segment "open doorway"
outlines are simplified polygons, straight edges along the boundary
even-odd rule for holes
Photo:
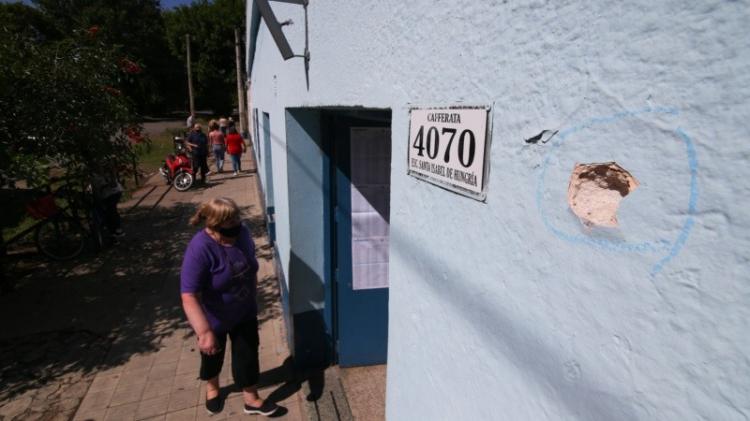
[[[368,119],[339,112],[330,112],[327,129],[331,137],[332,175],[331,203],[333,210],[333,238],[331,249],[335,287],[333,304],[334,308],[337,360],[341,367],[369,365],[385,363],[387,355],[388,297],[388,250],[389,238],[391,135],[389,118],[372,118]]]
[[[290,306],[294,317],[295,360],[309,363],[337,363],[343,367],[385,364],[387,357],[388,331],[388,250],[390,214],[391,110],[321,108],[287,109],[287,163],[289,196],[290,258],[289,281]]]

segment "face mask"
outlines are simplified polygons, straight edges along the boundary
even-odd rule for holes
[[[228,228],[222,228],[220,227],[215,230],[221,234],[221,235],[225,237],[232,238],[238,237],[241,231],[242,226],[238,224],[238,225]]]

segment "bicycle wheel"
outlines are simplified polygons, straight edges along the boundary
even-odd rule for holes
[[[82,251],[85,245],[86,233],[84,229],[77,220],[64,216],[57,216],[48,220],[36,229],[35,238],[37,247],[40,252],[49,257],[56,260],[64,260],[73,258],[79,255]]]

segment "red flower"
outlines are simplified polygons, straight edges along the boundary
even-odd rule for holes
[[[127,128],[126,128],[124,132],[129,139],[131,143],[138,144],[144,142],[144,138],[141,133],[140,129],[136,126],[132,126]]]
[[[121,70],[129,74],[137,74],[141,72],[142,68],[136,63],[126,58],[122,58],[119,63]]]
[[[91,26],[87,31],[87,33],[90,38],[94,38],[98,32],[100,28],[97,26]]]
[[[104,91],[114,96],[119,96],[122,94],[120,90],[117,89],[110,86],[105,86],[101,89]]]

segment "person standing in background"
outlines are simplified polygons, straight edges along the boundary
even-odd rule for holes
[[[102,218],[105,225],[112,239],[114,244],[118,244],[117,238],[125,235],[122,229],[121,217],[118,211],[117,206],[122,196],[124,189],[118,179],[115,171],[106,168],[106,166],[100,166],[91,178],[91,188],[94,199],[95,209]]]
[[[217,173],[222,173],[223,169],[225,152],[225,138],[223,133],[219,130],[219,126],[215,122],[209,125],[209,129],[210,131],[208,136],[211,145],[212,151],[216,160]]]
[[[228,128],[228,133],[225,140],[227,153],[230,155],[234,172],[233,175],[236,176],[241,172],[241,156],[246,150],[246,145],[234,126]]]
[[[210,172],[208,168],[207,160],[208,150],[208,139],[202,131],[202,126],[198,123],[196,123],[193,128],[187,139],[187,144],[192,152],[192,156],[194,176],[198,176],[199,170],[201,174],[200,182],[205,183]]]

